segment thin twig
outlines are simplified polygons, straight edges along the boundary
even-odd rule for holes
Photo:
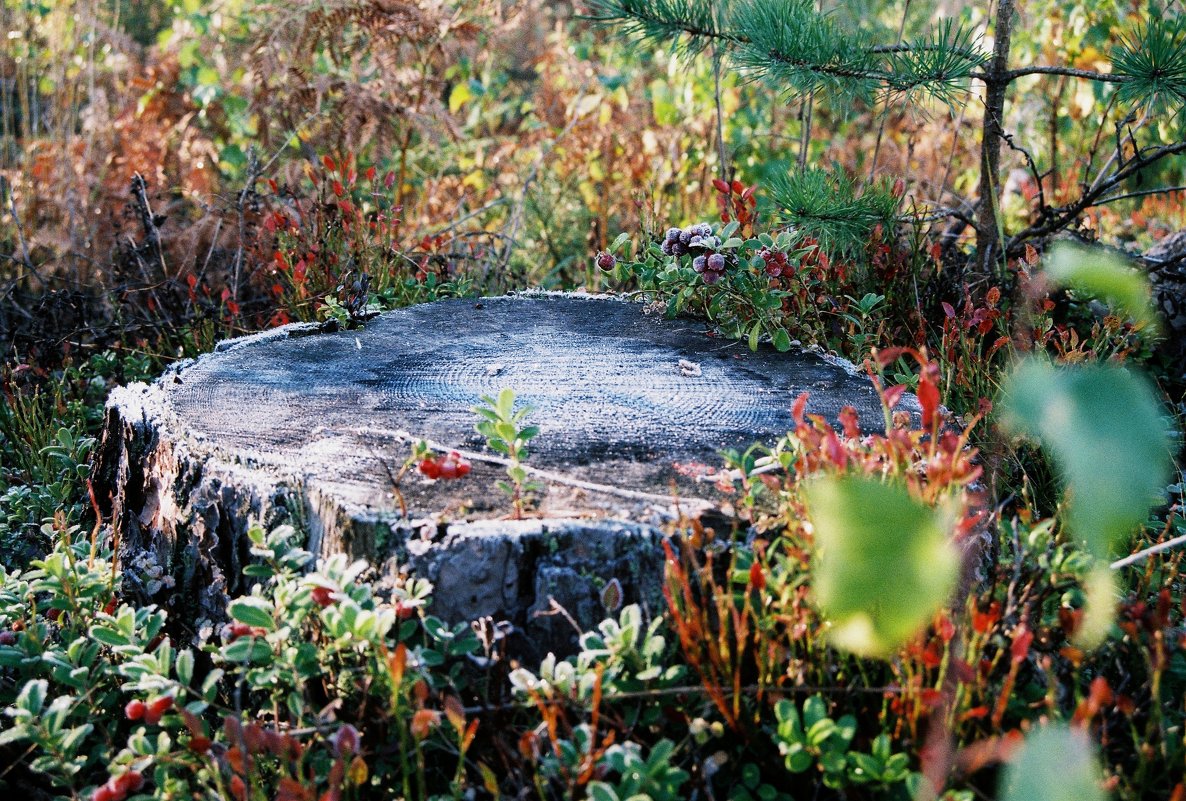
[[[1114,570],[1133,564],[1155,554],[1166,551],[1183,544],[1186,544],[1186,534],[1185,534],[1154,545],[1111,563],[1109,567]]]
[[[659,494],[633,490],[576,479],[565,475],[520,464],[523,470],[532,475],[551,482],[599,493],[635,500],[665,503],[672,503],[672,497]],[[508,467],[513,464],[509,459],[466,450],[425,439],[402,430],[394,432],[382,431],[383,435],[393,436],[401,442],[417,442],[421,441],[434,450],[446,452],[455,452],[472,461],[478,461]],[[704,509],[714,508],[717,504],[705,499],[694,498],[681,498],[681,502],[686,502]],[[361,432],[369,429],[354,429]]]
[[[1166,194],[1176,192],[1186,191],[1186,185],[1178,185],[1180,186],[1164,187],[1136,191],[1101,199],[1092,204],[1098,206],[1122,200],[1158,194]]]

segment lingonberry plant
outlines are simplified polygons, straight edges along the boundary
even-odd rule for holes
[[[499,481],[498,486],[511,498],[513,518],[520,519],[531,502],[531,493],[540,489],[540,485],[530,481],[522,463],[528,457],[528,443],[539,434],[539,427],[532,425],[521,425],[534,409],[527,404],[516,408],[516,397],[513,390],[504,387],[497,397],[482,396],[482,406],[475,406],[471,411],[480,418],[474,429],[484,437],[490,449],[506,457],[508,461],[506,471],[509,481]]]

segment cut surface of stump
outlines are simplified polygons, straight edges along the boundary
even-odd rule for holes
[[[660,533],[676,502],[684,512],[708,507],[714,492],[691,477],[696,465],[721,466],[720,450],[774,442],[793,427],[790,408],[800,393],[809,392],[807,411],[835,421],[841,407],[852,405],[868,429],[878,428],[883,415],[871,382],[847,364],[800,350],[784,353],[709,336],[703,323],[645,313],[641,304],[594,296],[538,294],[430,303],[383,314],[358,330],[325,332],[315,325],[294,325],[221,344],[214,352],[172,368],[152,386],[134,385],[113,392],[95,471],[96,487],[122,534],[126,580],[146,591],[158,574],[172,575],[178,584],[152,600],[182,607],[190,621],[217,620],[227,597],[250,589],[240,570],[251,559],[244,531],[253,519],[268,525],[294,516],[309,528],[312,552],[369,559],[383,575],[408,568],[436,582],[432,612],[454,622],[490,615],[534,631],[536,640],[563,649],[572,627],[550,611],[552,597],[587,626],[599,617],[598,588],[617,577],[630,600],[655,600],[661,568]],[[526,462],[542,489],[531,519],[509,521],[510,501],[495,485],[506,471],[475,430],[473,407],[506,387],[534,409],[527,421],[539,427]],[[466,453],[475,468],[464,480],[431,482],[412,469],[392,483],[417,440]],[[906,396],[901,407],[917,413],[917,400]]]

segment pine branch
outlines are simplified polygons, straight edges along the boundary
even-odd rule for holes
[[[814,168],[809,168],[772,180],[768,192],[782,220],[818,241],[824,250],[830,252],[852,252],[865,244],[875,225],[892,226],[899,203],[883,182],[874,183],[858,196],[853,182],[841,173]]]
[[[688,55],[699,54],[715,41],[727,46],[743,43],[744,38],[721,30],[711,3],[700,0],[590,0],[590,13],[583,17],[602,25],[619,24],[626,35],[675,47],[678,42]]]

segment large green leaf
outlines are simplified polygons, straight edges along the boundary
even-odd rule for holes
[[[857,476],[819,478],[808,486],[806,495],[817,547],[813,569],[815,598],[822,612],[833,625],[830,636],[835,645],[859,654],[887,657],[927,623],[948,598],[958,575],[958,556],[948,537],[948,516],[912,499],[904,488]]]
[[[1044,266],[1044,272],[1056,286],[1069,286],[1103,300],[1125,315],[1155,331],[1158,324],[1151,298],[1151,286],[1147,277],[1128,266],[1120,259],[1096,249],[1089,249],[1068,244],[1063,244],[1053,249]]]
[[[1014,430],[1038,438],[1053,456],[1068,491],[1068,522],[1072,531],[1098,559],[1108,559],[1114,546],[1143,522],[1150,507],[1170,478],[1171,458],[1159,404],[1151,386],[1137,374],[1116,366],[1099,365],[1062,368],[1031,358],[1019,364],[1003,386],[1003,421]]]
[[[1101,786],[1101,773],[1091,744],[1085,732],[1071,730],[1062,724],[1051,724],[1043,727],[1029,734],[1020,752],[1003,774],[1000,796],[1004,801],[1106,801],[1107,797]]]
[[[1102,563],[1085,578],[1087,597],[1082,625],[1075,638],[1083,647],[1093,647],[1102,642],[1111,624],[1115,603],[1113,578],[1103,563],[1143,520],[1169,479],[1172,464],[1167,436],[1161,418],[1159,405],[1152,387],[1141,376],[1116,366],[1100,365],[1060,368],[1035,358],[1021,362],[1003,386],[1003,421],[1011,428],[1038,438],[1054,458],[1067,490],[1067,522],[1072,534]]]

